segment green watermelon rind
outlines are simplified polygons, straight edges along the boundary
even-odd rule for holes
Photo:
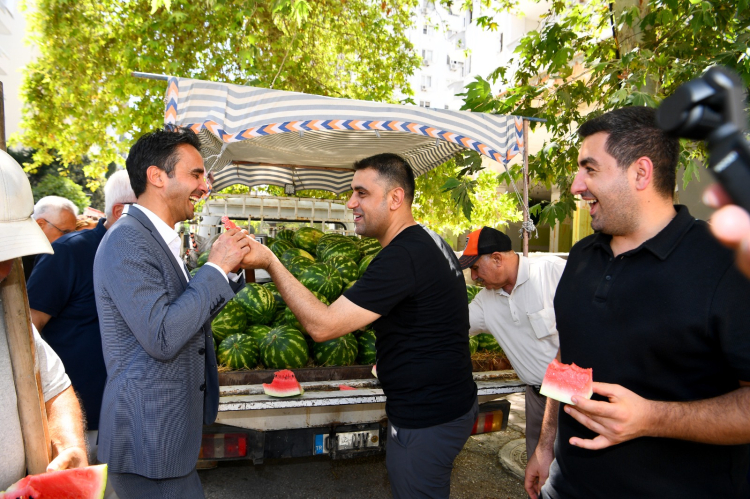
[[[554,359],[548,366],[540,390],[540,394],[570,405],[575,405],[570,397],[575,396],[590,399],[593,394],[592,383],[593,382],[592,369],[581,368],[573,363],[569,365],[562,363]]]
[[[342,291],[346,289],[346,285],[358,279],[359,275],[359,269],[357,263],[351,259],[340,255],[335,255],[326,262],[337,269],[341,277],[345,287]]]
[[[246,329],[248,321],[248,317],[244,307],[236,300],[232,298],[226,305],[217,315],[213,320],[211,324],[213,334],[216,339],[220,342],[228,336],[232,334],[241,333]]]
[[[262,285],[255,283],[248,283],[243,289],[236,294],[234,299],[238,301],[244,308],[247,314],[249,324],[268,324],[274,317],[277,305],[276,300],[272,292]]]
[[[375,332],[368,328],[358,339],[358,346],[359,350],[357,358],[357,362],[362,365],[376,364],[376,346],[375,348],[376,337]]]
[[[314,351],[314,357],[318,365],[323,366],[346,366],[354,364],[357,358],[358,352],[358,344],[357,340],[351,332],[340,337],[315,344]]]
[[[328,262],[333,256],[341,256],[346,257],[357,263],[361,260],[361,252],[354,242],[342,236],[340,239],[333,240],[322,249],[323,250],[318,249],[318,258],[323,261]]]
[[[307,267],[301,274],[299,280],[307,289],[320,293],[332,302],[341,294],[344,284],[337,269],[329,264],[320,262]]]
[[[309,354],[307,344],[303,334],[290,326],[286,325],[282,325],[271,330],[261,342],[260,347],[261,362],[269,369],[291,369],[303,367],[307,362]]]
[[[493,335],[489,333],[481,333],[476,335],[478,342],[478,347],[480,351],[486,351],[502,353],[503,351],[501,347]]]
[[[255,339],[251,336],[244,334],[233,334],[224,339],[219,345],[217,349],[217,361],[233,370],[254,368],[257,365],[259,357],[259,348]]]
[[[294,245],[307,251],[308,253],[315,254],[317,245],[320,239],[323,235],[323,232],[317,229],[310,227],[304,227],[296,230],[293,240]]]

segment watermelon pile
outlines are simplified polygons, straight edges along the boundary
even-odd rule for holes
[[[371,364],[375,362],[375,335],[373,330],[358,331],[320,344],[314,342],[281,296],[275,284],[271,282],[264,284],[251,283],[236,295],[212,321],[218,362],[230,369],[252,369],[258,367],[270,369],[292,369],[311,365],[330,366],[342,366],[356,364]],[[286,268],[325,305],[332,303],[359,278],[372,260],[382,248],[376,239],[322,232],[312,226],[295,230],[283,229],[267,241],[268,246]]]

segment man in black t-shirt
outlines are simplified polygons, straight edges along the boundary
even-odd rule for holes
[[[450,490],[450,478],[453,462],[468,438],[477,416],[477,387],[473,380],[468,340],[469,319],[465,282],[458,261],[450,247],[434,232],[416,224],[410,211],[415,189],[413,171],[403,159],[393,154],[381,154],[356,162],[352,184],[353,194],[347,205],[353,210],[357,234],[378,239],[383,248],[357,282],[329,307],[316,298],[288,272],[270,250],[255,242],[242,267],[264,268],[269,272],[286,303],[314,340],[319,342],[339,337],[372,323],[376,333],[378,376],[387,399],[386,410],[389,421],[386,462],[394,498],[424,497],[448,498]]]
[[[750,460],[750,308],[746,305],[750,283],[736,270],[731,251],[721,246],[711,235],[706,223],[692,218],[685,207],[672,205],[679,144],[656,127],[654,109],[632,106],[607,113],[580,126],[579,170],[570,189],[589,203],[594,234],[577,243],[571,251],[554,300],[560,343],[559,359],[593,370],[593,400],[573,396],[573,405],[562,405],[548,398],[540,442],[526,469],[526,489],[534,499],[540,493],[545,498],[747,498],[750,494],[745,478]]]

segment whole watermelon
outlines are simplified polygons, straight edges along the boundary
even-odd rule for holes
[[[480,292],[482,288],[478,286],[472,285],[466,285],[468,302],[471,303],[475,296]]]
[[[325,233],[320,239],[316,247],[316,254],[319,260],[322,260],[321,255],[325,250],[327,246],[337,241],[343,240],[347,240],[347,237],[337,233]]]
[[[354,280],[345,285],[342,291],[342,294],[347,290],[351,288],[351,287],[358,281]]]
[[[303,271],[299,279],[303,285],[312,291],[316,291],[320,293],[332,302],[340,295],[343,288],[343,282],[339,273],[336,268],[326,263],[317,263],[310,266]]]
[[[288,268],[290,261],[295,257],[300,256],[309,259],[312,263],[316,260],[311,254],[304,250],[300,248],[290,248],[281,255],[280,260],[283,265]]]
[[[478,341],[478,346],[479,350],[484,351],[497,352],[502,353],[503,351],[493,335],[489,333],[481,333],[475,336]]]
[[[334,240],[325,246],[322,251],[319,251],[317,255],[319,260],[326,261],[330,260],[333,256],[342,256],[350,259],[355,262],[359,262],[361,255],[360,250],[354,242],[343,236],[339,239]]]
[[[359,274],[360,278],[364,274],[370,263],[374,258],[374,255],[368,255],[363,257],[359,263]]]
[[[317,364],[323,366],[345,366],[352,365],[356,360],[358,353],[358,343],[353,334],[349,333],[338,338],[315,344],[314,349],[314,356]]]
[[[276,309],[276,301],[272,292],[260,284],[254,283],[249,283],[233,298],[238,301],[243,307],[247,315],[249,324],[267,324],[273,319]]]
[[[470,336],[469,338],[470,354],[472,355],[477,352],[478,347],[479,345],[479,341],[476,336]]]
[[[289,369],[302,367],[307,363],[309,354],[307,343],[302,333],[290,326],[286,325],[281,325],[271,330],[260,342],[260,355],[262,363],[268,368],[273,369],[281,369],[285,368]]]
[[[276,304],[276,310],[283,309],[286,305],[285,301],[281,296],[274,282],[269,282],[262,285],[273,294]]]
[[[287,267],[289,271],[295,278],[299,279],[303,271],[308,267],[314,264],[315,262],[305,257],[300,256],[296,256],[291,259]]]
[[[197,273],[199,269],[199,267],[194,269],[193,269],[189,271],[191,278],[194,278]]]
[[[364,365],[376,363],[376,346],[375,348],[376,336],[374,330],[370,329],[366,329],[365,332],[360,335],[358,339],[358,343],[359,351],[357,359],[358,363]]]
[[[284,252],[290,249],[294,248],[293,243],[285,240],[275,239],[274,241],[268,244],[268,248],[280,259]]]
[[[284,307],[277,309],[276,313],[272,321],[269,325],[272,328],[285,324],[285,313],[286,305]]]
[[[323,234],[323,232],[317,229],[310,227],[303,227],[296,231],[293,238],[294,245],[305,250],[309,253],[314,254],[318,243]]]
[[[377,239],[368,237],[360,239],[358,245],[359,249],[363,256],[372,255],[376,255],[382,248],[382,247]]]
[[[285,229],[278,231],[276,235],[276,239],[290,241],[288,242],[293,242],[293,238],[295,233],[293,230],[286,229]]]
[[[271,327],[264,325],[254,324],[247,327],[243,334],[253,337],[259,345],[261,340],[267,333],[271,331]]]
[[[293,327],[298,330],[304,334],[308,334],[306,330],[288,306],[284,308],[284,323]],[[325,305],[329,305],[329,301],[322,295],[318,292],[312,291],[313,295],[320,301],[324,303]]]
[[[335,267],[338,271],[344,284],[346,285],[351,282],[356,280],[359,276],[359,269],[357,264],[351,259],[344,256],[337,255],[330,258],[326,263],[327,263]]]
[[[232,299],[226,305],[217,315],[213,320],[211,325],[214,337],[220,342],[228,336],[233,334],[242,333],[245,329],[248,322],[248,318],[244,308],[236,299]]]
[[[253,368],[258,364],[259,350],[257,342],[253,337],[243,334],[233,334],[224,339],[219,345],[217,352],[217,360],[231,369],[238,369]]]

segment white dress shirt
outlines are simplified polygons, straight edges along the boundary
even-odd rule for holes
[[[475,297],[469,306],[470,316],[470,334],[474,335],[488,331],[496,338],[522,381],[530,385],[540,385],[548,365],[556,355],[559,348],[559,341],[553,303],[556,289],[565,266],[566,261],[558,257],[548,256],[529,259],[519,254],[519,266],[516,284],[510,294],[501,289],[496,290],[482,289]]]
[[[127,209],[137,208],[148,217],[170,250],[170,251],[177,262],[184,275],[186,280],[190,280],[185,266],[179,255],[181,244],[179,234],[171,227],[159,217],[150,210],[140,205],[128,205]],[[210,261],[205,264],[218,269],[228,282],[229,278],[222,268]],[[235,275],[233,281],[237,281],[237,276]]]

